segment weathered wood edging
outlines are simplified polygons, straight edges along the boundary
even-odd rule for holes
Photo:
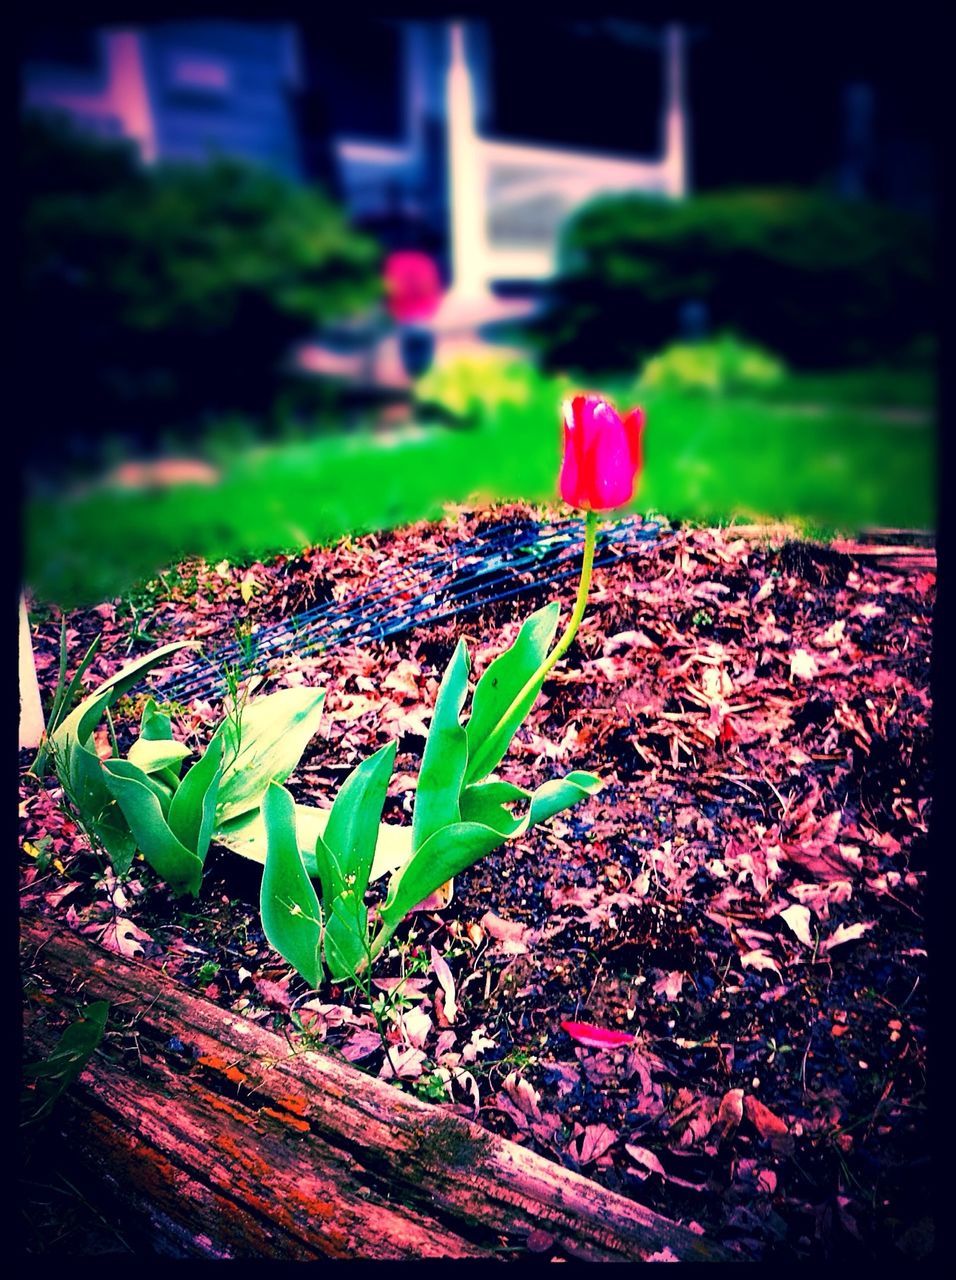
[[[66,1131],[91,1175],[148,1224],[156,1249],[175,1257],[313,1259],[517,1258],[552,1239],[570,1257],[598,1260],[721,1260],[727,1253],[691,1230],[447,1111],[422,1102],[323,1053],[297,1051],[285,1038],[196,995],[149,964],[117,956],[60,926],[24,919],[21,929],[24,975],[46,992],[44,1009],[101,999],[109,1000],[111,1036],[61,1102],[52,1122]],[[48,1050],[51,1034],[33,1006],[27,1005],[25,1038],[29,1058]]]

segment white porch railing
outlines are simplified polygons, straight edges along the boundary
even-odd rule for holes
[[[476,130],[473,88],[465,51],[465,33],[462,23],[451,24],[451,58],[447,81],[447,113],[451,207],[453,292],[469,298],[486,293],[493,280],[546,278],[554,272],[560,227],[573,210],[599,194],[632,190],[672,197],[686,194],[686,111],[683,92],[683,32],[675,25],[667,30],[664,46],[666,65],[661,157],[648,160],[635,160],[482,138]]]

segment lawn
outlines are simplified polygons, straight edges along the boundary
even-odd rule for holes
[[[215,487],[181,487],[158,492],[88,491],[83,496],[33,497],[25,505],[25,577],[37,599],[75,607],[114,597],[187,555],[241,562],[439,514],[444,503],[486,500],[553,501],[560,456],[560,388],[539,378],[529,404],[505,404],[468,426],[425,425],[377,433],[371,430],[274,443],[234,452],[223,461],[221,482]],[[931,528],[935,519],[935,441],[930,380],[909,380],[905,397],[891,395],[896,382],[884,373],[881,381],[845,374],[789,382],[768,398],[660,392],[646,397],[645,468],[634,510],[654,510],[676,519],[714,523],[764,518],[792,520],[811,533],[852,532],[867,524]]]

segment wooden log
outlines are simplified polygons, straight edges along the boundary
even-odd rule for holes
[[[153,966],[107,952],[80,935],[46,921],[22,921],[23,974],[28,997],[24,1039],[29,1057],[40,1057],[56,1037],[47,1013],[99,998],[111,1003],[107,1039],[59,1105],[56,1119],[93,1180],[149,1226],[153,1247],[174,1257],[314,1259],[323,1257],[390,1259],[498,1257],[513,1260],[553,1239],[556,1254],[591,1260],[721,1260],[728,1254],[693,1231],[439,1107],[422,1102],[332,1056],[304,1050],[283,1037],[190,992]]]
[[[935,535],[934,530],[875,526],[866,526],[860,530],[859,540],[864,543],[881,545],[898,544],[904,544],[911,546],[933,547],[935,543]]]
[[[937,562],[935,549],[931,546],[905,544],[901,543],[877,545],[862,541],[834,540],[830,545],[831,549],[878,568],[904,573],[913,572],[936,572]]]

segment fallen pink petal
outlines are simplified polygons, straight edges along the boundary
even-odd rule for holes
[[[589,1047],[602,1048],[615,1048],[633,1043],[635,1037],[630,1033],[598,1027],[587,1023],[568,1021],[562,1021],[559,1026],[574,1040]]]

